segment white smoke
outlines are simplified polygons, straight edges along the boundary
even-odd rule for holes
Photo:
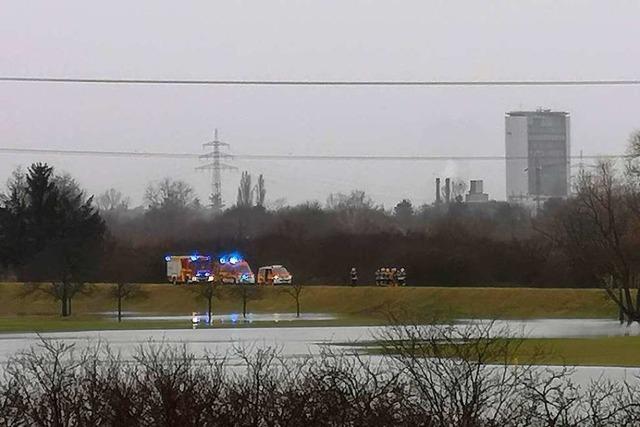
[[[456,161],[452,160],[447,160],[445,164],[444,169],[441,176],[444,178],[448,177],[453,179],[458,177],[458,166]]]

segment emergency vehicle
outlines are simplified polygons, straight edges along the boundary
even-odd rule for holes
[[[211,256],[199,255],[195,254],[193,255],[168,255],[165,257],[167,272],[167,280],[173,284],[182,283],[212,282],[214,279],[213,265]]]
[[[241,255],[237,253],[227,254],[219,257],[214,273],[217,279],[219,279],[221,283],[230,284],[255,284],[255,277],[247,261],[243,259]]]
[[[267,285],[290,284],[292,283],[292,276],[286,268],[281,265],[273,265],[271,266],[264,266],[259,268],[258,273],[257,283]]]

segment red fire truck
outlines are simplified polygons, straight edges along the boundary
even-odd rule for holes
[[[174,284],[181,283],[190,284],[188,283],[211,282],[214,280],[212,256],[193,254],[195,255],[168,255],[165,257],[167,272],[167,277],[168,281]]]
[[[220,256],[217,263],[215,274],[221,283],[234,284],[255,284],[255,277],[247,261],[238,253],[233,253]]]

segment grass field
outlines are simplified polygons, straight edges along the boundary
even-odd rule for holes
[[[584,366],[629,367],[640,367],[640,337],[634,336],[619,337],[565,338],[518,339],[518,345],[513,347],[514,352],[509,363],[525,365]],[[384,353],[391,354],[395,352],[394,348],[383,349],[377,341],[359,343],[367,354],[380,354]],[[345,342],[343,345],[352,345]],[[502,359],[494,361],[502,362]]]
[[[330,313],[346,317],[384,321],[391,312],[419,321],[440,318],[602,318],[616,316],[616,309],[602,290],[592,289],[483,288],[421,287],[391,288],[332,286],[309,286],[302,291],[301,308],[304,312]],[[142,284],[147,297],[124,302],[123,310],[147,313],[182,314],[205,310],[207,303],[187,287],[164,284]],[[6,283],[0,285],[0,317],[43,316],[57,316],[60,307],[51,297],[42,293],[25,293],[23,284]],[[72,305],[74,315],[89,316],[102,312],[115,310],[116,302],[109,294],[110,284],[95,284],[90,287],[90,292],[74,297]],[[249,310],[256,313],[293,312],[295,308],[294,300],[279,287],[263,288],[263,298],[249,303]],[[214,301],[214,311],[221,314],[241,311],[241,301],[231,293],[231,285],[222,290],[221,298]]]
[[[535,362],[539,364],[577,366],[605,366],[640,367],[640,337],[609,337],[587,338],[539,339],[530,339],[524,340],[517,353],[518,363],[530,363]],[[544,353],[537,361],[535,355],[538,349],[542,349]]]

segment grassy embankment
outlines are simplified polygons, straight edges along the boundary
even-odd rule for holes
[[[591,318],[615,317],[617,311],[601,290],[587,289],[480,288],[422,287],[393,288],[329,286],[310,286],[303,290],[301,304],[302,312],[336,314],[340,319],[324,322],[291,322],[279,323],[286,326],[375,324],[386,323],[389,312],[414,321],[427,321],[437,318]],[[59,305],[49,296],[41,293],[25,294],[23,284],[0,284],[0,331],[69,330],[137,328],[162,328],[191,327],[187,322],[165,321],[131,321],[118,325],[110,319],[102,319],[96,313],[114,311],[116,302],[109,294],[111,285],[99,284],[91,286],[91,292],[76,297],[73,301],[73,317],[61,320],[58,316]],[[164,284],[141,285],[148,297],[125,301],[123,310],[146,313],[187,315],[194,311],[205,312],[206,302],[187,287]],[[263,298],[249,303],[249,311],[256,313],[281,313],[295,311],[294,300],[279,287],[263,289]],[[214,301],[214,313],[238,313],[241,309],[241,301],[226,286],[220,299]],[[257,326],[276,326],[270,322],[266,322]]]
[[[332,313],[339,317],[334,321],[262,322],[234,325],[226,324],[222,327],[328,326],[385,324],[389,311],[416,321],[427,321],[438,318],[616,318],[616,310],[601,290],[585,289],[481,288],[424,287],[390,288],[362,287],[313,286],[303,289],[301,308],[303,312]],[[59,305],[43,294],[24,294],[23,284],[0,284],[0,332],[126,329],[152,329],[191,328],[189,321],[126,321],[120,324],[96,314],[101,312],[114,311],[116,303],[109,295],[110,285],[93,285],[90,293],[73,299],[73,316],[63,319],[58,316]],[[517,352],[518,363],[530,363],[541,346],[545,349],[545,358],[535,360],[542,363],[557,364],[627,366],[640,366],[640,337],[604,337],[589,339],[526,339]],[[187,315],[194,311],[204,312],[207,303],[186,287],[161,284],[142,285],[148,297],[125,302],[123,310],[143,313]],[[294,301],[279,288],[266,288],[262,299],[249,302],[249,311],[256,313],[281,313],[295,311]],[[214,313],[238,313],[242,303],[226,288],[222,293],[222,298],[214,301]]]

